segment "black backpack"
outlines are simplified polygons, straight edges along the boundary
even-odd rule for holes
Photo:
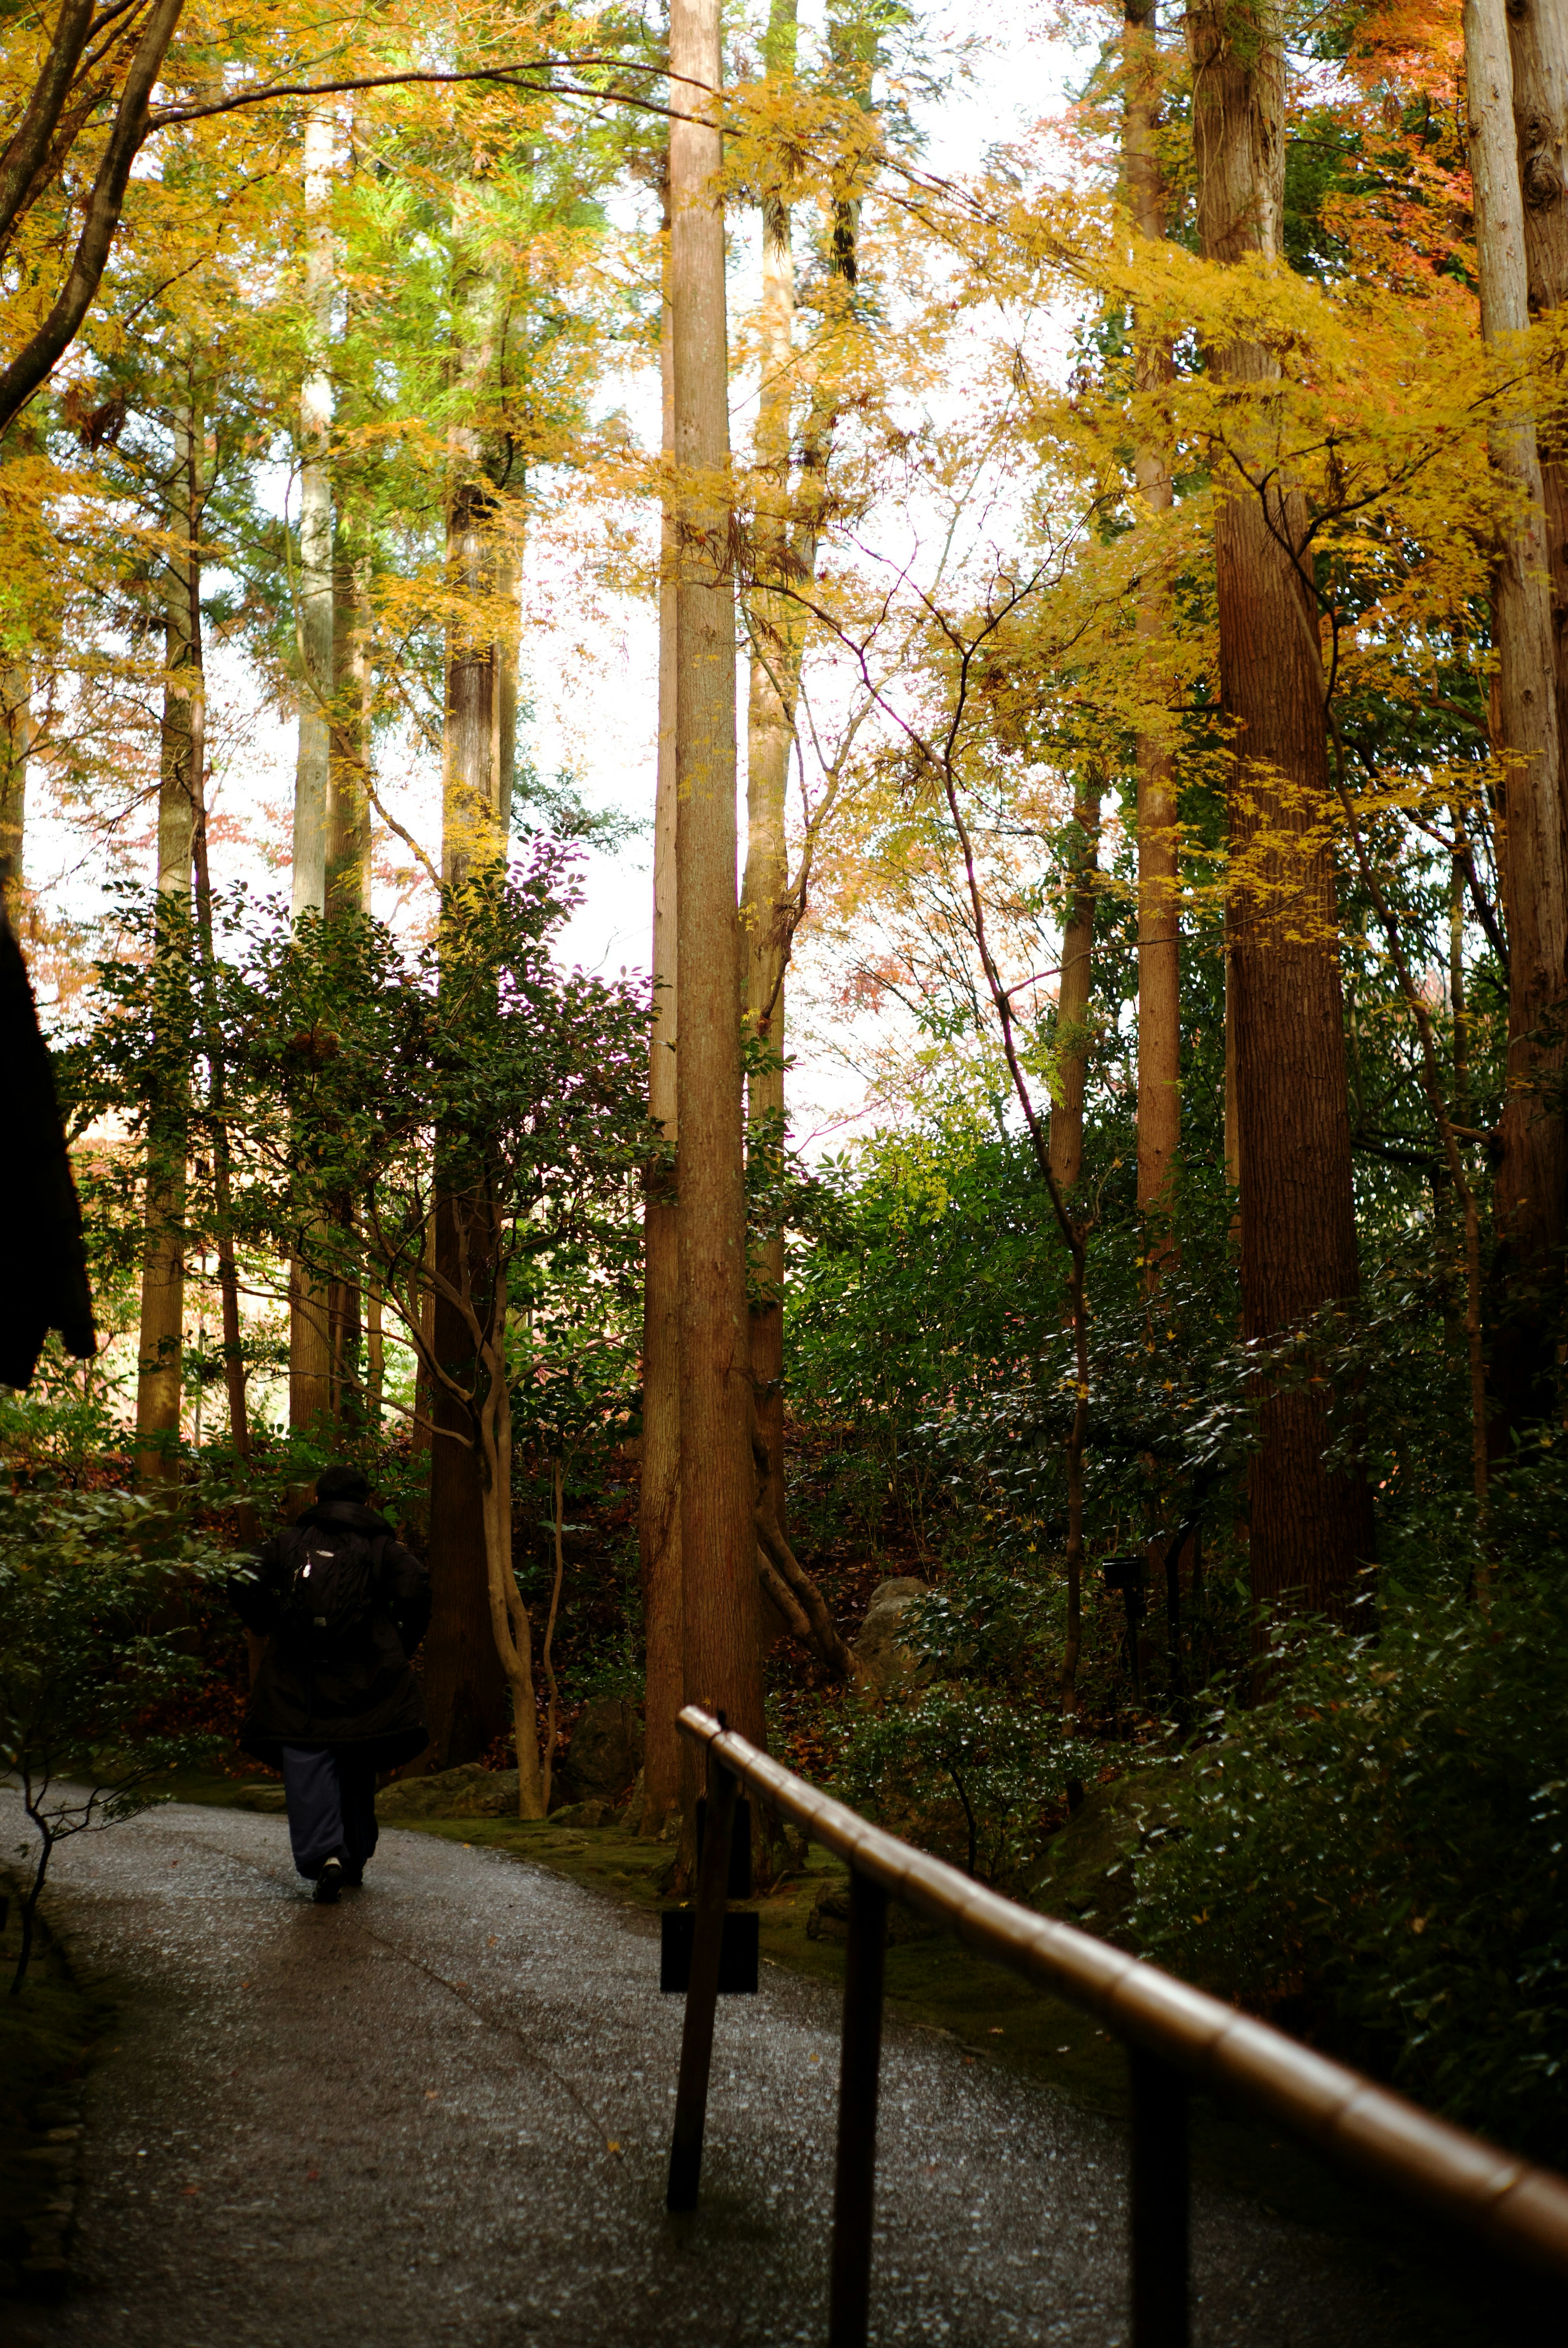
[[[291,1643],[323,1648],[335,1646],[369,1618],[380,1573],[382,1543],[347,1527],[312,1526],[294,1529],[290,1544],[291,1581],[284,1602],[281,1627]]]

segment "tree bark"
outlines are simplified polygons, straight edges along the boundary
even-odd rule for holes
[[[342,521],[333,582],[333,647],[334,689],[328,774],[324,904],[328,919],[369,912],[371,905],[371,814],[369,801],[370,708],[371,684],[366,602]]]
[[[1180,1142],[1180,842],[1171,757],[1164,735],[1143,727],[1136,741],[1139,940],[1137,1204],[1145,1220],[1146,1284],[1154,1286],[1170,1243],[1171,1184]],[[1166,229],[1164,192],[1157,146],[1160,91],[1156,41],[1158,0],[1124,0],[1124,157],[1128,205],[1139,237],[1161,242]],[[1140,500],[1151,516],[1170,511],[1173,494],[1168,455],[1146,427],[1134,453],[1133,469]],[[1146,571],[1139,590],[1136,623],[1142,665],[1147,669],[1166,630],[1166,594],[1157,572]],[[1137,389],[1147,402],[1171,376],[1170,345],[1140,339],[1136,353]]]
[[[1528,310],[1532,318],[1546,317],[1568,302],[1568,16],[1555,0],[1508,0],[1505,12],[1513,87],[1512,106],[1522,199]],[[1561,399],[1539,429],[1551,584],[1558,717],[1560,788],[1568,800],[1568,408]]]
[[[1358,1290],[1321,660],[1315,601],[1285,547],[1304,542],[1304,518],[1295,494],[1270,488],[1267,505],[1233,470],[1222,481],[1214,534],[1222,707],[1233,740],[1228,829],[1232,872],[1232,984],[1237,1138],[1244,1176],[1241,1258],[1243,1335],[1264,1344]],[[1186,20],[1193,63],[1199,231],[1205,259],[1223,263],[1281,253],[1284,149],[1284,58],[1274,0],[1199,0]],[[1343,1620],[1355,1601],[1358,1571],[1373,1556],[1372,1510],[1363,1478],[1326,1472],[1326,1396],[1317,1385],[1288,1391],[1268,1381],[1260,1391],[1261,1441],[1250,1472],[1252,1595],[1262,1614],[1288,1603]],[[1261,346],[1238,343],[1209,355],[1213,371],[1236,386],[1267,380],[1274,365]],[[1235,464],[1253,459],[1244,418]]]
[[[339,518],[338,543],[333,571],[333,646],[334,686],[330,719],[324,910],[329,924],[361,919],[370,911],[369,673],[363,607]],[[329,1288],[330,1410],[332,1423],[352,1437],[363,1430],[366,1414],[363,1370],[364,1299],[357,1277],[334,1277]],[[356,1213],[356,1202],[345,1197],[337,1202],[336,1219],[347,1229]]]
[[[304,297],[309,339],[307,366],[299,398],[300,484],[300,574],[296,608],[296,636],[300,673],[293,829],[292,911],[294,918],[325,911],[327,812],[331,758],[331,707],[334,690],[333,534],[330,438],[333,399],[328,357],[335,274],[332,214],[333,124],[329,114],[314,111],[306,117],[303,146],[304,236]],[[291,1428],[325,1438],[335,1419],[332,1283],[316,1277],[308,1231],[291,1261],[289,1290],[289,1417]]]
[[[24,659],[7,663],[0,672],[0,901],[14,928],[20,928],[24,884],[26,786],[33,737],[31,664]]]
[[[682,110],[670,128],[671,258],[676,448],[681,513],[677,589],[676,791],[677,957],[681,981],[676,1210],[680,1290],[681,1530],[687,1697],[726,1711],[731,1725],[758,1743],[765,1741],[749,1438],[750,1372],[747,1292],[737,872],[734,588],[730,555],[724,223],[715,180],[723,158],[717,112],[722,71],[717,0],[672,0],[670,75]]]
[[[1075,883],[1063,933],[1062,962],[1058,983],[1056,1066],[1047,1131],[1050,1174],[1063,1192],[1073,1189],[1081,1178],[1083,1148],[1083,1110],[1090,1036],[1089,1023],[1096,898],[1092,877],[1097,873],[1100,819],[1100,789],[1098,777],[1083,778],[1072,818],[1078,835]]]
[[[675,1183],[661,1167],[651,1169],[645,1203],[644,1411],[639,1511],[639,1544],[645,1618],[645,1797],[640,1832],[655,1838],[680,1806],[684,1759],[675,1720],[685,1697],[680,1519],[679,1281]],[[676,835],[676,566],[677,531],[674,500],[666,495],[662,530],[659,600],[659,664],[652,970],[655,991],[649,1069],[649,1115],[670,1144],[677,1140],[676,1052],[677,1009]],[[674,452],[674,360],[669,302],[666,213],[665,294],[661,328],[665,459],[670,466]]]
[[[799,680],[799,606],[759,585],[748,599],[751,628],[748,745],[748,840],[741,902],[748,1028],[752,1056],[748,1080],[748,1148],[762,1170],[776,1159],[784,1111],[785,977],[791,928],[786,808]],[[790,209],[780,191],[771,190],[763,201],[759,408],[755,453],[761,483],[755,561],[759,580],[780,568],[789,533],[795,297]],[[758,1251],[758,1300],[750,1311],[750,1358],[760,1433],[767,1450],[769,1505],[781,1532],[787,1522],[783,1452],[783,1234],[765,1237]],[[765,45],[769,81],[787,87],[794,80],[797,41],[797,0],[772,0]]]
[[[154,948],[160,1037],[159,1097],[150,1114],[140,1304],[137,1412],[137,1475],[144,1488],[172,1482],[178,1476],[177,1446],[181,1419],[189,1081],[186,1057],[190,973],[192,848],[198,786],[192,754],[202,732],[194,716],[203,692],[201,642],[192,633],[192,613],[200,613],[202,436],[201,412],[191,406],[176,412],[174,522],[184,543],[170,561],[165,613],[165,679],[160,741],[157,889]]]
[[[493,359],[493,285],[467,248],[466,191],[454,198],[455,367],[469,413],[452,431],[446,576],[457,607],[448,628],[442,856],[449,922],[460,919],[455,897],[504,857],[501,809],[510,804],[511,778],[501,770],[504,647],[493,632],[499,598],[495,495],[484,466],[482,435],[474,417]],[[458,1439],[470,1426],[460,1404],[433,1382],[428,1545],[433,1613],[426,1644],[426,1702],[433,1745],[427,1766],[437,1770],[477,1759],[505,1728],[510,1683],[521,1771],[526,1746],[538,1752],[533,1713],[519,1714],[522,1683],[512,1664],[517,1643],[506,1631],[505,1580],[510,1574],[511,1488],[490,1488],[483,1448]],[[481,1303],[494,1271],[496,1240],[483,1200],[454,1192],[441,1177],[442,1142],[438,1135],[434,1261],[438,1276],[432,1341],[436,1359],[466,1385],[474,1375],[475,1348],[469,1323],[443,1289],[469,1288]],[[508,1526],[505,1573],[497,1546],[501,1510]]]
[[[1564,870],[1562,795],[1563,770],[1558,716],[1548,525],[1539,451],[1533,424],[1523,420],[1495,425],[1489,440],[1492,469],[1513,497],[1515,519],[1499,549],[1494,600],[1497,662],[1493,753],[1507,763],[1504,800],[1507,848],[1505,867],[1510,956],[1508,1083],[1495,1186],[1502,1324],[1491,1347],[1498,1436],[1550,1406],[1554,1364],[1551,1341],[1568,1192],[1568,1133],[1560,1107],[1542,1097],[1556,1092],[1563,1058],[1562,1042],[1537,1034],[1560,1019],[1568,965],[1568,879]],[[1468,119],[1482,335],[1489,342],[1524,331],[1529,320],[1526,223],[1505,0],[1468,0],[1464,11]]]
[[[150,129],[150,100],[183,6],[183,0],[154,0],[131,57],[107,142],[87,202],[85,219],[67,279],[46,318],[0,373],[0,435],[5,432],[73,340],[97,293],[119,223],[132,168]]]
[[[0,160],[0,240],[8,240],[28,200],[53,140],[89,33],[95,12],[95,0],[63,0],[39,74],[21,118]]]

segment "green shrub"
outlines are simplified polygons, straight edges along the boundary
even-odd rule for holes
[[[149,1725],[207,1673],[187,1624],[191,1602],[241,1561],[220,1556],[186,1531],[180,1508],[164,1496],[136,1497],[119,1491],[64,1491],[44,1478],[16,1492],[0,1491],[0,1768],[15,1778],[38,1841],[19,1846],[32,1870],[22,1905],[23,1941],[12,1990],[20,1989],[31,1953],[34,1917],[55,1848],[74,1833],[113,1823],[146,1806],[159,1776],[194,1756],[191,1738]]]
[[[1172,1968],[1323,2037],[1354,2057],[1387,2069],[1408,2092],[1511,2146],[1562,2163],[1568,2152],[1568,1591],[1558,1573],[1500,1581],[1484,1607],[1458,1595],[1414,1597],[1384,1583],[1378,1636],[1357,1639],[1313,1629],[1282,1660],[1279,1695],[1257,1710],[1216,1717],[1217,1738],[1169,1774],[1179,1828],[1141,1859],[1135,1925],[1150,1952]]]
[[[1037,1853],[1066,1811],[1068,1780],[1084,1768],[1084,1747],[1066,1738],[1059,1715],[974,1684],[942,1682],[866,1712],[854,1725],[841,1760],[834,1790],[894,1831],[995,1884],[1009,1883]]]

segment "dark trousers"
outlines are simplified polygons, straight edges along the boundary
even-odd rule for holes
[[[290,1838],[295,1865],[300,1875],[315,1880],[328,1859],[338,1858],[348,1879],[356,1879],[377,1845],[374,1767],[347,1748],[284,1746],[282,1758]]]

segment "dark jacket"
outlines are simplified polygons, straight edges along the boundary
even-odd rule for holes
[[[396,1537],[387,1519],[357,1503],[333,1500],[306,1510],[262,1550],[256,1579],[236,1579],[230,1586],[231,1600],[247,1628],[268,1639],[240,1738],[242,1748],[273,1767],[280,1767],[282,1745],[349,1746],[376,1768],[391,1768],[421,1753],[428,1742],[419,1687],[408,1662],[425,1633],[431,1611],[426,1567]],[[375,1576],[370,1611],[321,1653],[284,1620],[300,1550],[312,1528],[346,1529],[360,1534],[369,1545]]]

